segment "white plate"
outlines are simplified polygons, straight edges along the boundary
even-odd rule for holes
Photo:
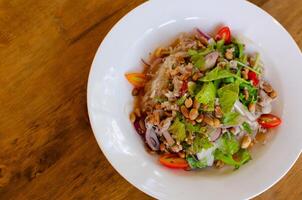
[[[282,26],[273,18],[262,10],[246,1],[192,0],[172,0],[158,1],[147,1],[129,13],[114,26],[102,43],[97,52],[91,68],[88,85],[88,105],[89,115],[93,131],[100,147],[111,164],[122,176],[139,189],[156,198],[163,199],[242,199],[251,198],[269,188],[285,175],[297,159],[301,151],[302,141],[301,115],[302,111],[300,103],[302,99],[301,93],[302,79],[302,58],[301,53],[295,42]],[[276,130],[276,134],[269,143],[253,152],[253,160],[238,170],[230,173],[223,173],[218,170],[204,170],[191,172],[167,169],[159,164],[156,157],[148,154],[145,150],[141,139],[136,133],[128,117],[132,107],[131,86],[124,77],[125,72],[142,70],[140,58],[146,58],[149,52],[161,45],[169,43],[178,33],[190,31],[196,26],[209,33],[222,24],[228,25],[232,30],[233,34],[245,39],[247,45],[260,51],[265,65],[268,78],[279,93],[279,98],[274,107],[274,113],[279,115],[283,120],[283,124]]]

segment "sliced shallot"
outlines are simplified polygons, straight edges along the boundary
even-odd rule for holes
[[[165,138],[167,142],[170,146],[174,144],[176,142],[174,140],[168,131],[164,131],[163,134],[163,135]]]
[[[210,134],[209,136],[211,141],[214,142],[215,141],[220,137],[222,130],[223,129],[219,128],[217,129],[211,133]]]
[[[205,33],[199,29],[197,27],[196,30],[200,35],[208,40],[210,39],[210,36],[209,36]]]
[[[219,53],[217,51],[213,51],[215,52],[212,52],[206,55],[205,58],[205,65],[204,70],[210,69],[210,68],[214,67],[219,56]]]
[[[156,134],[154,129],[152,128],[148,128],[146,132],[145,137],[147,143],[150,148],[155,151],[159,150],[159,141]]]

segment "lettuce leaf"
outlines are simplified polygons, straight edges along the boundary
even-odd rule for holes
[[[194,125],[190,123],[186,122],[185,123],[185,127],[188,132],[195,133],[205,133],[207,129],[206,127],[200,127],[202,126],[198,124]]]
[[[233,92],[235,93],[239,93],[239,84],[237,82],[233,82],[233,83],[228,84],[222,87],[217,91],[219,96],[223,94],[223,92],[228,90]]]
[[[176,118],[173,123],[169,128],[169,132],[173,134],[175,136],[176,140],[181,141],[185,141],[183,140],[187,137],[186,136],[185,124],[180,121],[179,118]]]
[[[192,169],[201,168],[207,167],[207,161],[205,160],[201,160],[201,161],[190,155],[190,157],[189,155],[186,159],[189,165]]]
[[[209,140],[207,137],[204,137],[196,136],[193,142],[193,151],[196,153],[200,152],[203,149],[207,149],[212,147],[213,145]]]
[[[231,112],[224,114],[222,121],[224,125],[229,125],[227,126],[232,125],[230,126],[238,125],[239,121],[240,114],[236,112]]]
[[[218,139],[218,149],[221,150],[222,153],[227,154],[233,155],[234,154],[239,151],[239,143],[233,134],[231,134],[225,133],[223,136]]]
[[[231,83],[219,89],[217,93],[218,93],[219,101],[220,104],[223,112],[225,114],[231,111],[235,103],[238,98],[239,88],[239,84],[236,82],[232,83]]]
[[[236,166],[238,165],[238,161],[237,163],[233,158],[231,154],[224,154],[221,150],[217,149],[216,150],[214,153],[215,160],[220,160],[224,162],[224,163],[229,165]]]
[[[208,106],[207,111],[212,111],[214,110],[214,106],[216,95],[216,89],[213,83],[211,82],[203,84],[203,85],[200,91],[199,91],[195,97],[199,103],[201,103]]]
[[[215,68],[209,72],[203,77],[200,80],[200,81],[207,82],[216,80],[230,77],[234,77],[234,74],[233,74],[229,71],[225,69],[221,69],[218,67]]]
[[[214,153],[214,156],[216,160],[220,160],[227,164],[235,167],[235,169],[237,169],[250,160],[251,160],[251,157],[248,151],[244,149],[240,149],[240,150],[236,155],[236,161],[231,154],[226,154],[221,151],[222,150],[217,149]]]
[[[195,50],[190,49],[189,48],[188,53],[191,58],[191,60],[194,66],[199,69],[203,69],[201,68],[203,67],[205,63],[205,59],[203,54]]]

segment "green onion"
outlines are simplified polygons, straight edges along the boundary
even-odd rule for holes
[[[260,73],[254,69],[249,66],[242,63],[238,61],[237,62],[237,63],[244,67],[245,67],[250,70],[254,72],[259,75],[260,75]]]

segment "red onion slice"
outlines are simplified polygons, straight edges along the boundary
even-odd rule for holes
[[[152,65],[148,63],[148,62],[141,58],[142,63],[147,66],[150,67]]]
[[[137,118],[133,124],[138,134],[143,135],[144,135],[146,131],[145,124],[144,120],[142,118],[138,118],[138,120]],[[143,126],[145,127],[142,127]]]
[[[217,129],[211,133],[210,133],[209,137],[210,135],[210,139],[213,143],[215,141],[220,137],[222,130],[223,129],[219,128]]]
[[[174,140],[168,131],[164,131],[163,134],[163,135],[165,138],[167,142],[170,146],[174,144],[176,142]]]
[[[159,150],[159,141],[155,132],[153,128],[148,128],[146,132],[145,137],[147,143],[150,148],[155,151]]]
[[[205,33],[199,29],[197,27],[196,29],[197,31],[200,35],[208,40],[210,39],[210,36],[209,36]]]
[[[214,67],[219,56],[219,53],[217,51],[213,51],[215,52],[212,52],[206,55],[205,58],[205,70]]]

